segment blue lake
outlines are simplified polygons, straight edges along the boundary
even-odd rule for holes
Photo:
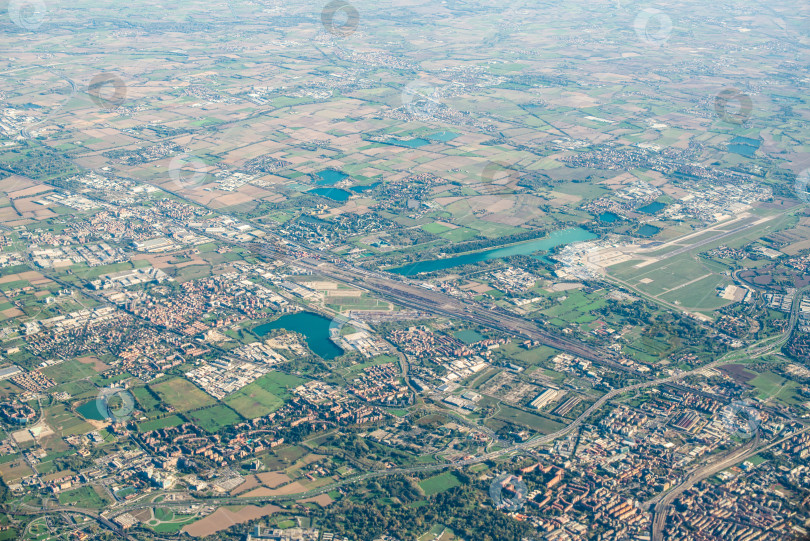
[[[312,312],[303,311],[292,314],[286,314],[274,321],[258,326],[252,331],[259,336],[263,336],[274,330],[282,329],[302,334],[306,339],[307,346],[316,354],[327,361],[343,355],[344,351],[330,339],[330,327],[332,320],[319,314]]]
[[[645,224],[638,229],[637,234],[643,237],[651,237],[660,232],[661,230],[660,228],[647,224]]]
[[[345,174],[339,171],[328,169],[316,173],[320,179],[316,180],[315,184],[319,186],[330,186],[335,184],[349,177]]]
[[[645,206],[637,209],[638,212],[642,212],[648,214],[655,214],[659,212],[666,207],[666,204],[658,202],[653,202]]]
[[[529,255],[539,251],[547,251],[556,247],[572,243],[594,239],[598,236],[580,228],[571,228],[553,232],[544,238],[527,241],[499,248],[489,249],[446,258],[419,262],[388,270],[389,272],[406,276],[415,276],[422,272],[433,272],[463,265],[472,264],[495,259],[517,255]]]
[[[134,406],[134,399],[128,391],[120,391],[129,395],[129,399],[121,397],[118,392],[107,395],[100,396],[94,400],[85,403],[76,408],[77,413],[86,419],[91,420],[101,421],[109,419],[116,420],[116,414],[120,414],[125,415],[123,411],[132,411],[127,406]]]
[[[86,419],[100,421],[106,420],[109,416],[105,401],[101,399],[97,399],[86,403],[76,408],[77,413]]]
[[[410,148],[418,148],[430,144],[430,141],[420,138],[415,138],[408,140],[390,140],[385,142],[386,144],[394,146],[400,146]]]
[[[376,182],[374,183],[369,185],[365,185],[353,186],[349,188],[352,191],[358,193],[362,193],[373,189],[380,185],[380,182]]]
[[[347,201],[352,194],[348,191],[338,188],[316,188],[307,192],[334,200],[336,201],[343,202]]]
[[[599,221],[607,223],[611,223],[615,222],[619,219],[618,215],[612,212],[605,212],[596,217]]]
[[[729,151],[745,157],[751,158],[755,157],[755,153],[762,144],[762,140],[737,136],[731,140],[728,146]]]

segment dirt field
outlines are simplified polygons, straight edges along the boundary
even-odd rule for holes
[[[304,492],[308,489],[298,482],[294,482],[276,489],[271,489],[264,487],[257,488],[240,496],[242,497],[258,497],[293,494],[300,492]]]
[[[745,384],[757,375],[747,370],[742,365],[730,364],[718,367],[719,370],[733,379],[738,383],[741,383]]]
[[[142,522],[146,522],[152,518],[152,514],[151,509],[141,509],[143,510],[131,511],[130,514]]]
[[[92,365],[94,370],[98,372],[102,372],[108,369],[110,367],[95,357],[90,356],[88,357],[79,358],[77,359],[80,363],[85,364]]]
[[[324,508],[330,505],[333,501],[331,497],[327,494],[322,494],[315,497],[310,498],[301,500],[297,503],[303,504],[311,502],[318,504],[320,507]]]
[[[256,476],[263,485],[272,488],[277,487],[292,480],[285,474],[281,472],[267,472],[256,475]]]
[[[40,284],[45,283],[49,283],[50,281],[38,272],[34,271],[28,271],[23,273],[11,274],[0,277],[0,284],[5,283],[23,280],[25,280],[31,283],[37,282]]]
[[[18,317],[24,315],[22,311],[17,308],[10,308],[0,312],[5,318],[9,318]]]
[[[247,506],[237,511],[233,511],[223,508],[219,508],[213,513],[202,519],[184,527],[182,531],[194,537],[204,537],[226,529],[234,525],[243,523],[276,513],[283,510],[281,508],[273,505],[268,505],[260,508],[255,506]]]
[[[290,481],[290,479],[286,474],[279,472],[267,472],[246,477],[246,481],[231,491],[232,496],[257,488],[265,488],[272,489]]]

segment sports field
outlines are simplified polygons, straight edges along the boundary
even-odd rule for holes
[[[443,492],[461,484],[457,477],[451,472],[444,472],[444,473],[428,478],[420,482],[419,485],[427,496],[429,496]]]

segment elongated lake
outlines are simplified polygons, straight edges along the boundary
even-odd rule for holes
[[[581,228],[572,228],[553,232],[544,238],[522,242],[499,248],[489,249],[446,258],[419,262],[387,270],[390,272],[406,276],[414,276],[424,272],[433,272],[459,266],[481,262],[516,255],[529,255],[539,251],[547,251],[556,247],[572,243],[594,239],[598,236]]]

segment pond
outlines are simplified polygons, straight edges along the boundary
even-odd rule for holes
[[[416,138],[408,140],[389,140],[384,143],[394,146],[399,146],[409,148],[418,148],[430,144],[430,141],[420,138]]]
[[[76,411],[83,417],[89,420],[102,421],[108,418],[105,402],[101,399],[97,399],[86,403],[78,407]]]
[[[728,149],[730,152],[750,158],[754,158],[756,152],[763,142],[761,140],[737,136],[732,139],[728,145]]]
[[[319,186],[331,186],[349,177],[342,172],[330,169],[327,169],[316,173],[319,179],[315,181],[315,184]]]
[[[637,234],[643,237],[647,237],[648,238],[654,236],[662,230],[660,228],[647,224],[646,224],[638,229]]]
[[[258,326],[252,331],[259,336],[263,336],[274,330],[281,329],[302,334],[306,339],[308,347],[316,354],[327,361],[343,355],[344,351],[333,342],[330,337],[330,326],[333,320],[313,312],[303,311],[292,314],[286,314],[274,321]]]
[[[380,182],[376,182],[368,185],[363,185],[353,186],[348,189],[356,193],[362,193],[373,189],[380,185]]]
[[[605,212],[597,216],[597,219],[602,222],[609,223],[613,223],[617,221],[620,217],[616,214],[612,212]]]
[[[665,208],[666,204],[659,202],[653,202],[645,206],[637,209],[638,212],[649,214],[655,214],[659,212]]]

